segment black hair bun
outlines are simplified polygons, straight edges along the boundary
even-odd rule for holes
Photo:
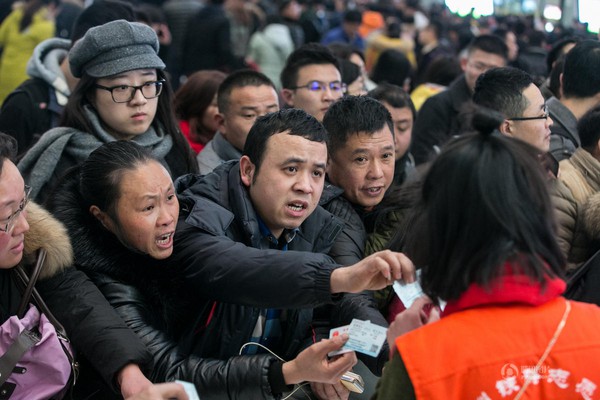
[[[472,119],[472,125],[475,130],[484,136],[490,136],[494,131],[498,130],[505,118],[502,114],[494,110],[488,108],[482,107],[477,107],[474,111]]]

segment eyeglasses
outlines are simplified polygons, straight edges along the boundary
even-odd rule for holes
[[[19,216],[25,209],[29,201],[29,197],[31,190],[30,186],[25,185],[24,189],[24,193],[25,193],[24,197],[21,201],[17,210],[7,218],[5,223],[3,222],[0,223],[0,232],[11,233]]]
[[[546,107],[544,105],[543,113],[541,116],[533,117],[520,117],[508,118],[507,120],[515,121],[519,121],[538,120],[546,120],[549,116],[549,114]]]
[[[303,88],[313,92],[325,91],[327,87],[333,92],[338,92],[345,93],[348,87],[344,83],[337,81],[326,83],[318,81],[311,81],[304,85],[289,88],[294,90]]]
[[[138,89],[146,99],[150,99],[158,97],[161,94],[165,80],[158,80],[156,81],[151,81],[138,86],[124,85],[120,85],[108,87],[96,84],[95,87],[101,89],[106,90],[110,92],[113,100],[116,103],[126,103],[132,100],[135,96]]]

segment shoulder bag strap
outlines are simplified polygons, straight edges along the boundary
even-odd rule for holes
[[[17,364],[28,350],[40,341],[40,337],[31,331],[24,329],[17,338],[10,346],[4,355],[0,359],[0,386],[3,385],[10,376]]]
[[[23,292],[22,299],[17,312],[17,316],[20,318],[23,318],[28,304],[29,304],[35,284],[38,278],[42,268],[44,262],[46,257],[46,251],[41,248],[38,254],[36,264],[32,272],[31,278],[29,278],[21,266],[14,267],[19,278],[25,287],[25,291]]]
[[[33,297],[33,301],[37,306],[40,312],[45,315],[55,328],[57,332],[65,339],[67,338],[66,332],[64,328],[54,316],[51,312],[39,293],[34,287],[40,274],[44,262],[46,257],[46,252],[44,249],[40,249],[38,253],[37,261],[30,278],[21,266],[15,268],[16,273],[25,288],[20,306],[19,307],[17,315],[22,318],[28,305]]]

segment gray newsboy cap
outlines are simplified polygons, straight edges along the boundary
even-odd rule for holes
[[[165,65],[158,55],[159,44],[157,36],[152,28],[144,24],[122,20],[117,20],[89,29],[83,38],[76,42],[69,53],[69,59],[71,72],[75,77],[80,78],[84,72],[93,77],[98,78],[106,77],[137,69],[164,69]]]

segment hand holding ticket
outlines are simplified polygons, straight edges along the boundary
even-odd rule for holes
[[[373,357],[377,357],[385,341],[386,337],[387,328],[374,324],[369,321],[362,321],[357,319],[353,319],[350,325],[335,328],[330,331],[330,338],[346,333],[349,335],[349,339],[341,349],[328,354],[330,357],[347,352],[354,351],[363,353]]]
[[[417,270],[416,273],[417,280],[411,283],[407,283],[403,281],[395,281],[393,284],[393,288],[395,292],[398,296],[402,302],[406,309],[410,308],[414,301],[424,295],[423,291],[419,282],[420,282],[421,270]],[[442,300],[439,300],[439,304],[440,310],[444,310],[446,302]]]

